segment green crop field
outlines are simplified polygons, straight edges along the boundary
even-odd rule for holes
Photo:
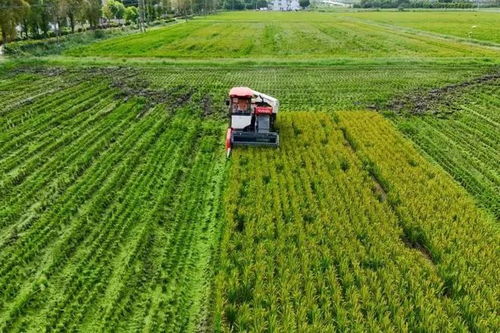
[[[395,55],[399,58],[444,57],[498,57],[498,50],[431,36],[424,36],[391,27],[385,27],[366,21],[355,20],[349,15],[313,13],[247,13],[238,15],[229,14],[215,16],[150,31],[147,35],[134,35],[111,39],[65,52],[69,55],[80,56],[130,57],[157,57],[203,59],[212,58],[303,59],[320,58],[382,58]]]
[[[451,64],[421,64],[412,67],[407,64],[370,64],[340,65],[329,67],[313,67],[275,66],[269,65],[246,68],[236,65],[226,66],[222,68],[210,67],[166,66],[162,68],[141,67],[139,76],[150,81],[153,87],[167,90],[177,86],[188,86],[198,90],[204,94],[210,96],[211,102],[221,116],[225,114],[224,98],[227,98],[228,87],[243,85],[251,86],[259,91],[265,91],[278,98],[283,109],[287,111],[329,111],[374,108],[383,108],[387,101],[403,96],[408,92],[420,90],[424,91],[433,87],[459,83],[472,77],[485,75],[493,70],[491,65]]]
[[[119,94],[101,74],[90,75],[41,72],[37,74],[21,74],[2,80],[1,150],[0,270],[0,330],[55,330],[78,329],[92,331],[115,329],[126,330],[141,327],[164,331],[194,329],[206,298],[212,269],[209,265],[220,222],[216,217],[220,212],[219,196],[224,178],[224,155],[218,153],[223,126],[209,117],[203,118],[193,112],[189,91],[178,90],[153,107],[143,98]],[[26,91],[30,92],[32,99],[26,98]]]
[[[163,332],[373,332],[495,332],[500,326],[499,254],[500,164],[500,50],[498,46],[499,12],[265,12],[243,11],[204,16],[139,33],[129,33],[77,47],[67,44],[58,56],[0,58],[0,331]],[[228,112],[224,102],[232,86],[247,86],[280,99],[277,125],[280,135],[280,148],[234,148],[229,160],[223,151]],[[468,25],[478,25],[470,36]]]
[[[454,36],[467,39],[485,41],[500,43],[500,32],[498,28],[498,24],[499,14],[495,12],[430,12],[377,12],[349,13],[350,16],[372,21],[422,30],[440,34]]]

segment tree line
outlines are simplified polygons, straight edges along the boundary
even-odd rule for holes
[[[95,29],[103,27],[104,22],[115,19],[130,23],[149,22],[164,18],[168,15],[180,15],[185,16],[212,12],[222,7],[222,2],[218,0],[0,0],[0,21],[1,39],[4,43],[20,38],[45,38],[54,35],[59,36],[62,31],[75,32],[79,26],[83,29]]]

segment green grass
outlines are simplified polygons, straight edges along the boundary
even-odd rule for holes
[[[441,169],[429,163],[381,116],[373,112],[340,112],[336,114],[302,112],[281,114],[278,120],[282,145],[277,151],[266,149],[237,149],[232,156],[225,206],[228,221],[222,241],[222,269],[217,279],[216,326],[225,331],[399,331],[445,331],[466,330],[483,331],[494,330],[499,324],[494,312],[498,305],[496,251],[494,245],[500,240],[491,219],[476,208],[469,195]]]
[[[347,15],[367,20],[426,31],[441,34],[459,37],[467,39],[500,43],[500,13],[496,12],[486,12],[480,11],[474,12],[466,11],[462,12],[458,11],[442,12],[423,11],[421,12],[368,12],[350,13]]]
[[[134,31],[127,28],[115,29],[90,31],[71,34],[59,37],[60,38],[55,37],[38,40],[32,40],[12,42],[4,46],[4,53],[10,56],[20,57],[33,56],[42,56],[60,54],[69,49],[93,43],[97,41],[132,33]]]
[[[356,19],[346,14],[308,13],[264,13],[247,12],[243,13],[215,15],[161,29],[150,31],[143,35],[134,35],[115,38],[66,52],[67,55],[77,56],[126,57],[155,57],[181,59],[218,59],[223,58],[268,59],[288,59],[292,60],[309,59],[376,58],[396,57],[405,59],[422,58],[440,58],[444,57],[459,58],[479,57],[494,58],[499,56],[498,50],[478,45],[461,43],[455,40],[417,34]]]

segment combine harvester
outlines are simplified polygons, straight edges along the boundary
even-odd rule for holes
[[[279,101],[275,98],[253,90],[247,87],[233,87],[229,93],[229,100],[225,101],[229,108],[230,122],[226,137],[226,147],[227,157],[229,157],[233,146],[241,145],[252,146],[270,146],[275,147],[279,146],[279,136],[274,126],[279,108]]]

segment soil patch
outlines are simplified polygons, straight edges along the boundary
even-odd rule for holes
[[[379,110],[391,110],[397,113],[402,113],[407,112],[418,115],[425,114],[434,114],[439,113],[445,115],[451,114],[460,109],[457,102],[461,97],[462,91],[471,87],[486,84],[490,84],[500,79],[500,69],[498,71],[474,78],[470,80],[455,84],[448,85],[423,92],[416,92],[400,97],[395,98],[382,108],[376,107]]]

